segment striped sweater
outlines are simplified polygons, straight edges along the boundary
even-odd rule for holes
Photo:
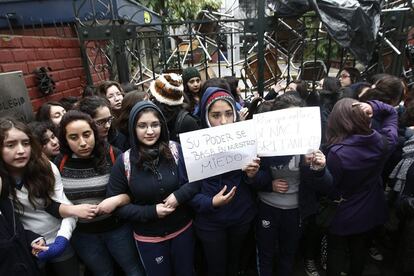
[[[59,155],[55,160],[55,164],[60,168],[61,172],[64,191],[69,200],[71,200],[73,204],[98,204],[106,198],[106,191],[112,165],[112,161],[108,152],[106,165],[102,174],[98,173],[94,167],[93,160],[92,158],[86,159],[77,158],[76,156],[69,156],[62,164],[63,155]],[[79,219],[77,229],[82,232],[92,233],[105,232],[114,229],[120,225],[118,218],[109,214],[105,214],[96,217],[91,220]],[[115,155],[119,155],[121,152],[116,150]]]

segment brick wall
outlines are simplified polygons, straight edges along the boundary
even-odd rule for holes
[[[85,73],[82,64],[79,42],[72,28],[65,30],[65,38],[59,37],[54,28],[47,29],[45,28],[41,30],[32,30],[30,34],[26,32],[18,35],[0,34],[0,72],[23,71],[26,85],[32,103],[33,109],[36,112],[40,105],[47,101],[56,101],[63,97],[80,95],[86,82]],[[56,88],[54,93],[48,96],[43,96],[37,87],[37,82],[33,71],[39,67],[50,67],[52,70],[51,75],[56,83]],[[95,83],[99,81],[97,74],[93,74],[92,76]]]

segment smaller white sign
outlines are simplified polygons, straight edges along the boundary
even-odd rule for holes
[[[321,128],[320,111],[319,107],[303,107],[301,108],[289,108],[281,110],[262,113],[254,115],[253,118],[255,124],[257,136],[258,156],[277,156],[303,154],[308,153],[320,147],[321,137]]]
[[[253,119],[248,121],[240,122],[184,133],[179,135],[189,181],[191,182],[222,174],[231,171],[240,169],[252,161],[257,154],[256,136]]]

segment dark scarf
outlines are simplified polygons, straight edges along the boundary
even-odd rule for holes
[[[145,152],[146,159],[144,160],[143,158],[142,166],[145,171],[151,171],[154,173],[158,172],[157,171],[156,167],[157,168],[159,161],[159,149],[157,148],[149,148],[144,150]]]

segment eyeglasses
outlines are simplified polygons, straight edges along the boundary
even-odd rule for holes
[[[104,119],[95,120],[95,123],[96,125],[101,127],[106,125],[107,123],[111,124],[114,118],[112,115],[111,117],[103,118]]]
[[[141,131],[147,131],[150,126],[152,130],[157,130],[161,128],[161,124],[159,123],[153,123],[150,125],[148,125],[143,123],[141,124],[137,124],[137,129]]]

